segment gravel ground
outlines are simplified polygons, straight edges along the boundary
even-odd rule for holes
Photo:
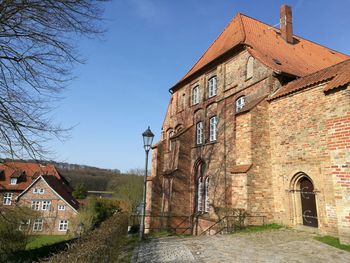
[[[246,234],[224,235],[191,237],[183,238],[176,237],[156,238],[141,244],[135,249],[132,263],[150,262],[154,263],[167,262],[178,262],[184,263],[188,262],[215,263],[219,263],[228,262],[232,263],[249,262],[249,263],[262,262],[282,263],[287,262],[327,263],[331,262],[333,263],[350,262],[350,253],[332,247],[317,241],[313,239],[313,234],[294,230],[277,230]]]

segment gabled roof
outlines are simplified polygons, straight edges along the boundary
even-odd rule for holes
[[[46,174],[51,175],[59,179],[61,178],[54,165],[49,164],[45,165],[42,165],[38,163],[32,163],[16,161],[7,161],[0,164],[0,168],[3,172],[3,176],[0,179],[0,188],[3,189],[9,190],[22,191],[28,187],[38,176],[38,175],[42,175]],[[13,185],[10,184],[10,180],[13,175],[17,176],[23,174],[21,173],[25,172],[25,176],[19,180],[17,184]]]
[[[18,199],[22,196],[28,191],[40,180],[44,180],[47,184],[53,191],[56,195],[57,195],[71,207],[77,212],[77,210],[79,207],[79,202],[71,195],[67,186],[63,181],[54,176],[50,175],[40,175],[39,177],[32,181],[33,182],[29,185],[28,185],[26,189],[18,195],[17,199]]]
[[[327,68],[321,70],[309,75],[290,82],[286,85],[280,88],[269,100],[271,100],[290,94],[311,86],[327,81],[330,81],[326,85],[324,89],[325,92],[329,91],[336,88],[343,86],[350,83],[350,59],[347,60]]]
[[[226,54],[234,48],[240,45],[246,46],[251,55],[273,70],[290,74],[299,77],[304,76],[335,64],[350,58],[349,56],[335,51],[315,43],[294,35],[294,44],[287,43],[280,35],[280,30],[257,20],[242,14],[238,13],[231,21],[220,35],[187,73],[172,89],[174,89],[182,84],[192,76],[212,62]]]

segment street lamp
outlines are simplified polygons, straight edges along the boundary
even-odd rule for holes
[[[148,154],[151,147],[154,136],[154,135],[150,129],[150,127],[148,127],[148,129],[142,134],[143,138],[144,147],[146,155],[145,166],[144,182],[143,193],[142,211],[141,218],[141,222],[140,226],[139,239],[142,240],[144,239],[145,218],[146,204],[146,192],[147,182],[148,162]]]

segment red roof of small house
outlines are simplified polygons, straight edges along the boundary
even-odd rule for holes
[[[350,59],[347,60],[327,68],[321,70],[309,75],[290,82],[286,85],[280,88],[269,100],[271,100],[290,94],[311,86],[316,85],[323,82],[328,81],[324,89],[325,92],[332,90],[350,83]]]
[[[0,190],[2,189],[18,191],[22,191],[28,187],[39,175],[50,175],[59,179],[62,179],[54,166],[50,164],[42,165],[38,163],[34,163],[14,161],[7,161],[0,164],[0,172],[3,174],[0,178]],[[11,178],[17,178],[17,184],[11,185],[10,183]]]
[[[238,13],[231,21],[224,30],[194,65],[186,74],[172,89],[176,88],[188,81],[197,73],[209,66],[221,57],[240,45],[245,46],[251,55],[270,68],[278,72],[282,72],[301,77],[333,65],[350,58],[346,55],[305,39],[295,35],[293,44],[289,44],[281,37],[280,30],[262,22],[245,15]]]

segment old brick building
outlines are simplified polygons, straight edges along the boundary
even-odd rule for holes
[[[77,210],[79,206],[78,202],[71,195],[72,191],[67,181],[58,172],[52,164],[42,165],[38,163],[34,163],[14,161],[9,161],[0,164],[0,193],[2,200],[2,206],[7,208],[22,207],[28,207],[39,212],[40,216],[32,222],[24,222],[25,227],[30,227],[32,234],[66,234],[69,228],[69,223],[72,218],[78,214]]]
[[[234,209],[243,209],[253,216],[263,216],[264,222],[276,222],[292,226],[303,225],[319,228],[319,232],[339,236],[344,243],[350,243],[350,61],[348,56],[297,36],[293,34],[291,7],[282,6],[280,29],[275,28],[242,14],[237,14],[225,29],[184,77],[170,89],[171,97],[163,125],[161,139],[153,148],[152,175],[147,182],[147,213],[153,216],[145,219],[150,228],[158,226],[159,220],[154,216],[171,216],[167,224],[174,226],[186,222],[193,233],[199,233],[206,230]],[[190,221],[181,221],[181,216],[189,217]],[[258,217],[249,219],[258,221]]]

